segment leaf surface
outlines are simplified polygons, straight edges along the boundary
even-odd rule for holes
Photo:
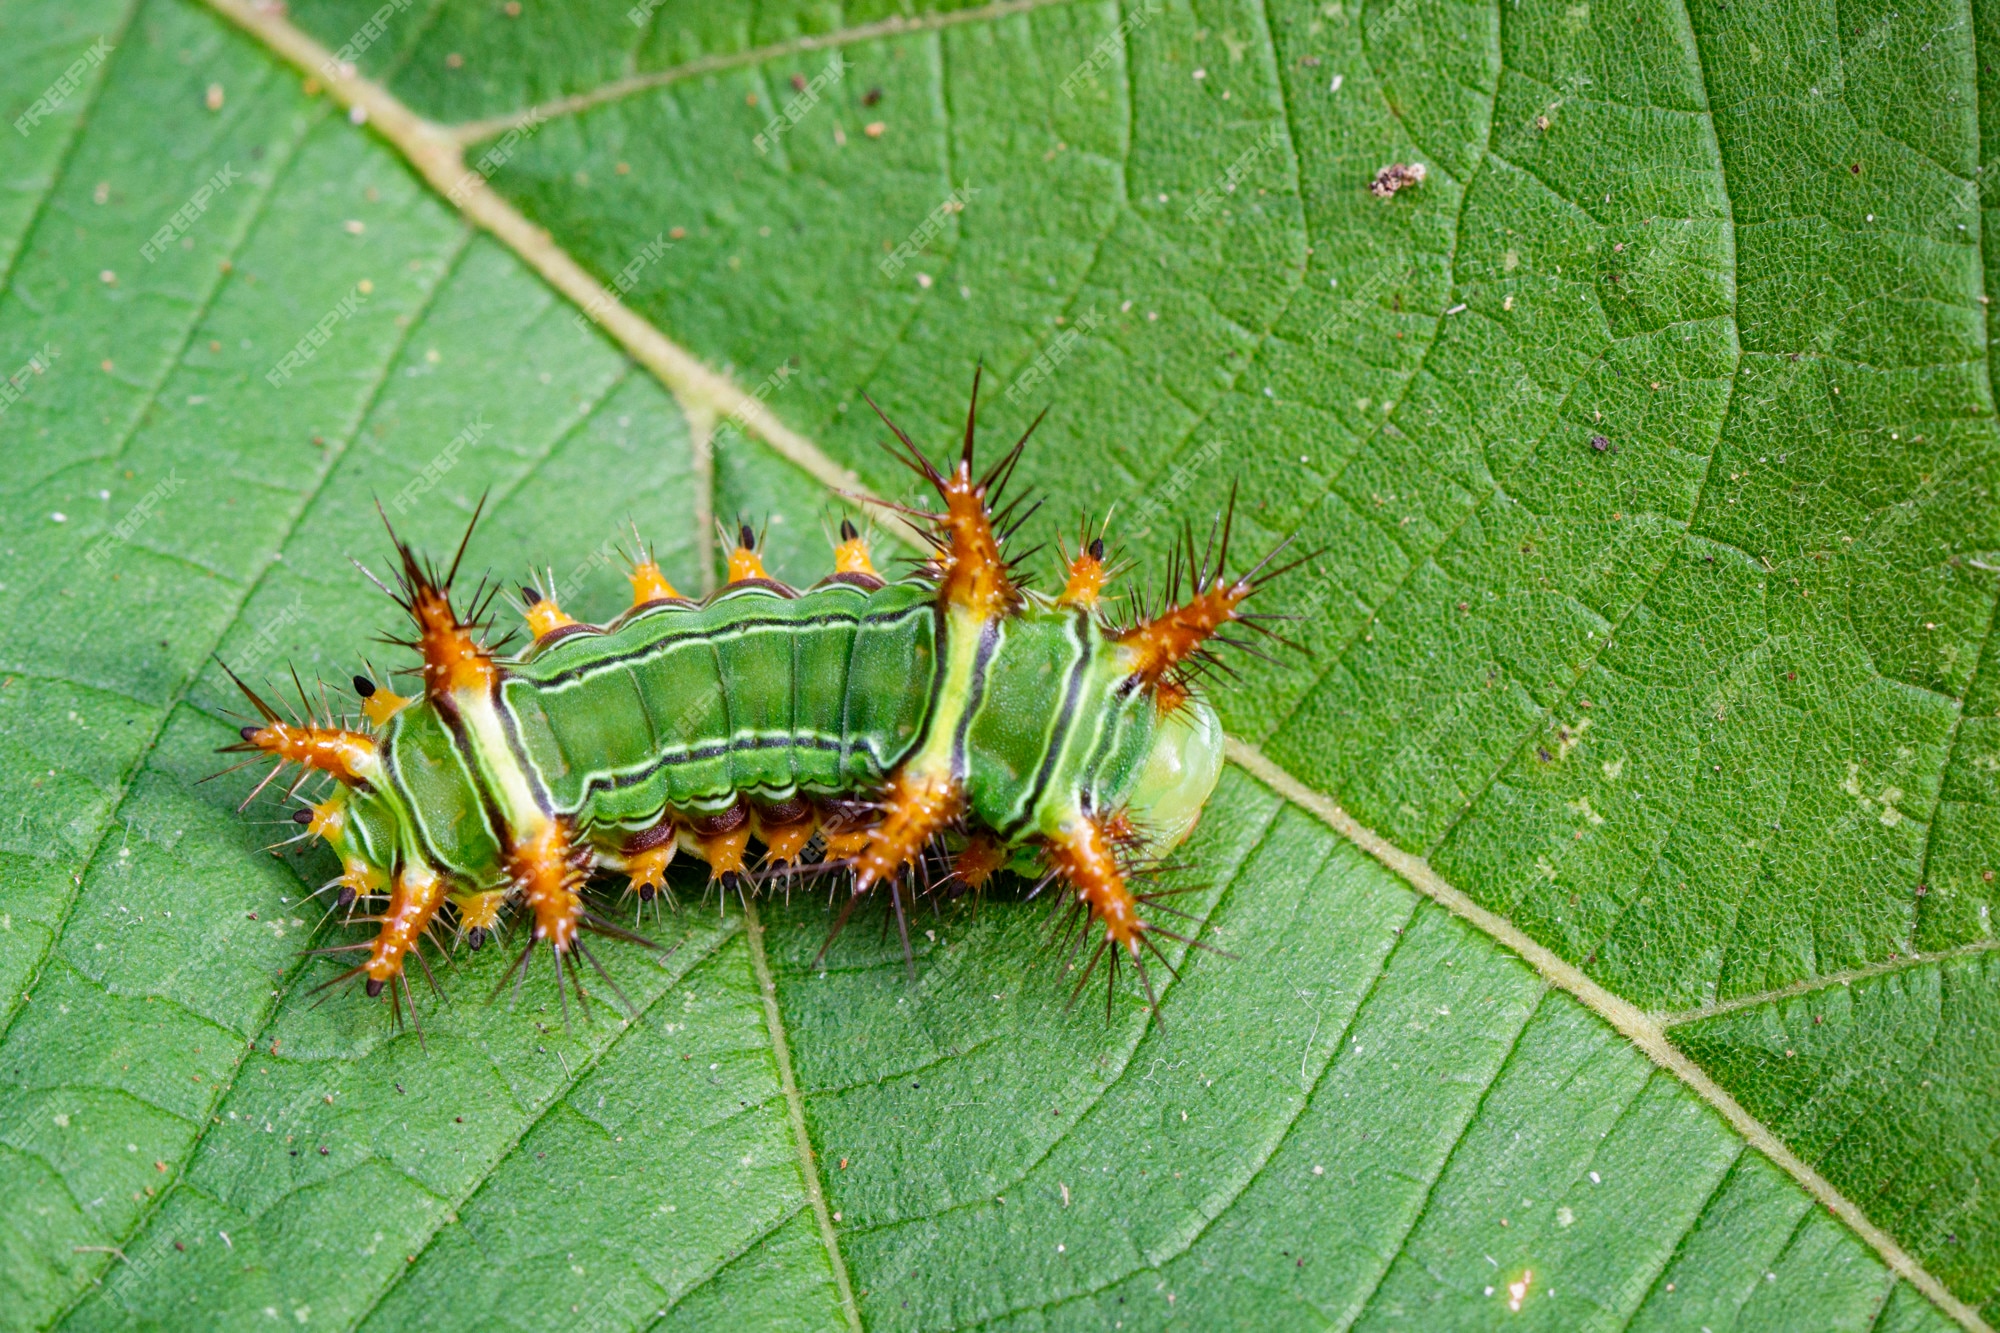
[[[23,391],[0,415],[0,606],[12,631],[0,656],[0,1176],[0,1318],[11,1325],[403,1327],[1158,1325],[1941,1328],[2000,1315],[1992,944],[2000,700],[1992,637],[2000,546],[1982,226],[1996,20],[1980,5],[1061,3],[925,8],[300,2],[282,19],[182,0],[30,4],[0,14],[7,116],[60,103],[0,148],[0,357]],[[330,868],[235,808],[255,773],[206,782],[235,709],[211,653],[254,676],[341,680],[373,658],[389,609],[347,561],[382,565],[377,505],[433,552],[490,496],[467,562],[507,578],[548,566],[579,615],[617,609],[628,515],[684,588],[715,578],[711,517],[768,524],[773,572],[811,582],[840,504],[801,461],[910,498],[861,394],[941,451],[984,358],[983,431],[997,444],[1051,406],[1021,476],[1050,498],[1027,544],[1102,512],[1144,569],[1235,485],[1243,550],[1291,539],[1317,556],[1272,596],[1310,650],[1216,687],[1239,752],[1183,860],[1199,937],[1151,1023],[1132,994],[1066,1009],[1039,902],[949,907],[919,926],[916,979],[865,921],[815,966],[829,915],[812,885],[745,911],[689,901],[606,960],[639,1012],[564,1016],[545,966],[489,1009],[512,952],[462,953],[424,1005],[422,1044],[298,949],[347,940],[309,896]],[[273,32],[304,33],[464,144],[464,165],[544,234],[475,231],[440,193],[405,122],[348,117]],[[796,433],[740,428],[549,275],[564,254]],[[1366,186],[1390,162],[1424,163],[1424,182],[1382,199]]]

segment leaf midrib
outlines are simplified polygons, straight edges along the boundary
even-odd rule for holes
[[[1296,780],[1251,748],[1232,740],[1230,758],[1324,822],[1423,894],[1445,905],[1581,1001],[1727,1119],[1736,1130],[1855,1231],[1894,1270],[1967,1329],[1987,1329],[1979,1314],[1961,1301],[1741,1106],[1698,1066],[1669,1043],[1658,1021],[1593,981],[1500,915],[1488,911],[1437,875],[1422,858],[1408,854],[1354,820],[1333,801]],[[627,351],[658,374],[684,407],[713,414],[719,406],[755,405],[751,430],[818,478],[841,477],[849,489],[860,490],[851,473],[800,436],[781,425],[726,377],[701,367],[700,378],[671,373],[650,353],[661,347],[694,366],[700,364],[647,321],[619,305],[603,326]],[[382,87],[364,79],[336,76],[330,89],[338,100],[392,110],[387,122],[376,116],[376,130],[435,186],[438,165],[456,157],[456,147],[441,149],[451,134],[413,114]],[[552,264],[575,270],[575,261],[490,190],[475,191],[463,210],[570,297],[570,285],[551,272]],[[325,49],[284,18],[254,10],[241,0],[205,0],[208,5],[301,69]],[[1698,514],[1716,459],[1712,448],[1694,513]],[[1731,380],[1730,404],[1741,372],[1740,343]],[[1700,63],[1704,101],[1708,100],[1708,70]],[[1692,42],[1699,57],[1702,43],[1696,33]],[[1732,284],[1732,330],[1737,324]],[[1459,232],[1453,230],[1454,267]],[[1713,125],[1712,101],[1706,113]]]
[[[771,1040],[772,1056],[778,1076],[805,1194],[814,1216],[822,1247],[825,1251],[843,1315],[852,1333],[862,1333],[863,1327],[855,1295],[830,1210],[804,1110],[804,1100],[797,1083],[790,1052],[790,1044],[773,974],[764,945],[765,929],[752,895],[742,898],[742,910],[752,971]]]

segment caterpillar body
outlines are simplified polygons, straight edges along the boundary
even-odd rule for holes
[[[763,846],[761,867],[851,871],[848,906],[885,887],[907,944],[906,901],[951,881],[976,891],[1002,867],[1061,883],[1077,949],[1096,937],[1085,978],[1103,956],[1135,965],[1150,996],[1144,953],[1161,955],[1152,935],[1182,938],[1143,914],[1149,869],[1191,829],[1219,776],[1223,735],[1215,712],[1189,685],[1219,629],[1250,618],[1239,608],[1261,580],[1223,577],[1228,523],[1212,560],[1177,555],[1169,594],[1189,575],[1188,599],[1116,624],[1100,604],[1108,574],[1102,540],[1080,544],[1057,596],[1026,589],[1005,556],[992,505],[1028,438],[983,476],[974,472],[970,416],[962,454],[942,472],[892,423],[902,458],[931,482],[943,508],[903,510],[929,534],[934,554],[912,576],[887,582],[874,571],[865,539],[845,522],[832,576],[801,592],[768,577],[747,526],[730,556],[728,582],[705,600],[680,596],[642,549],[632,569],[633,605],[606,626],[578,624],[542,589],[522,589],[531,646],[507,659],[488,648],[483,595],[461,616],[450,592],[458,561],[442,577],[400,542],[397,599],[413,621],[423,690],[408,699],[357,676],[366,728],[311,716],[290,720],[243,685],[261,718],[232,749],[279,760],[259,790],[294,763],[334,779],[335,791],[293,815],[339,855],[338,903],[366,907],[374,938],[327,951],[363,954],[338,980],[362,976],[368,995],[409,996],[405,964],[444,922],[476,950],[516,911],[531,925],[516,971],[545,940],[582,1001],[578,955],[612,983],[586,947],[586,931],[640,940],[590,909],[585,886],[599,872],[622,874],[642,902],[665,892],[667,865],[682,853],[707,862],[711,878],[747,891],[753,838]],[[919,884],[942,853],[950,872]]]

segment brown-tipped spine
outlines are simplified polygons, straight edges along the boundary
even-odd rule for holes
[[[1067,561],[1065,585],[1057,604],[1095,609],[1111,576],[1106,564],[1103,537],[1097,537],[1081,544],[1076,556]]]
[[[563,611],[552,596],[545,595],[529,586],[522,589],[525,606],[525,618],[530,634],[539,642],[556,631],[577,624],[576,620]]]

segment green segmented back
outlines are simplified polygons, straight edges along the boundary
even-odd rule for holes
[[[1034,836],[1080,805],[1107,809],[1128,793],[1151,743],[1156,712],[1144,695],[1123,691],[1114,647],[1090,616],[1036,602],[1002,625],[985,627],[969,681],[952,689],[938,671],[955,623],[938,612],[932,584],[916,579],[874,587],[834,580],[799,595],[763,583],[734,584],[706,603],[671,601],[640,608],[601,632],[585,628],[552,637],[503,669],[494,708],[505,743],[499,751],[427,700],[398,711],[387,734],[386,765],[413,852],[479,885],[502,882],[507,824],[502,773],[519,772],[543,812],[567,817],[583,832],[608,835],[653,827],[664,818],[723,813],[743,799],[871,795],[942,717],[957,727],[954,760],[970,813],[1010,842]],[[370,848],[395,836],[366,818],[360,821]]]
[[[872,590],[833,582],[794,598],[758,584],[730,588],[707,605],[668,603],[644,610],[606,633],[567,635],[507,670],[500,698],[518,741],[517,754],[550,812],[575,816],[586,825],[645,826],[668,808],[709,812],[732,806],[739,792],[777,800],[800,790],[815,794],[850,792],[876,782],[914,744],[931,700],[938,618],[930,588],[903,582]]]

